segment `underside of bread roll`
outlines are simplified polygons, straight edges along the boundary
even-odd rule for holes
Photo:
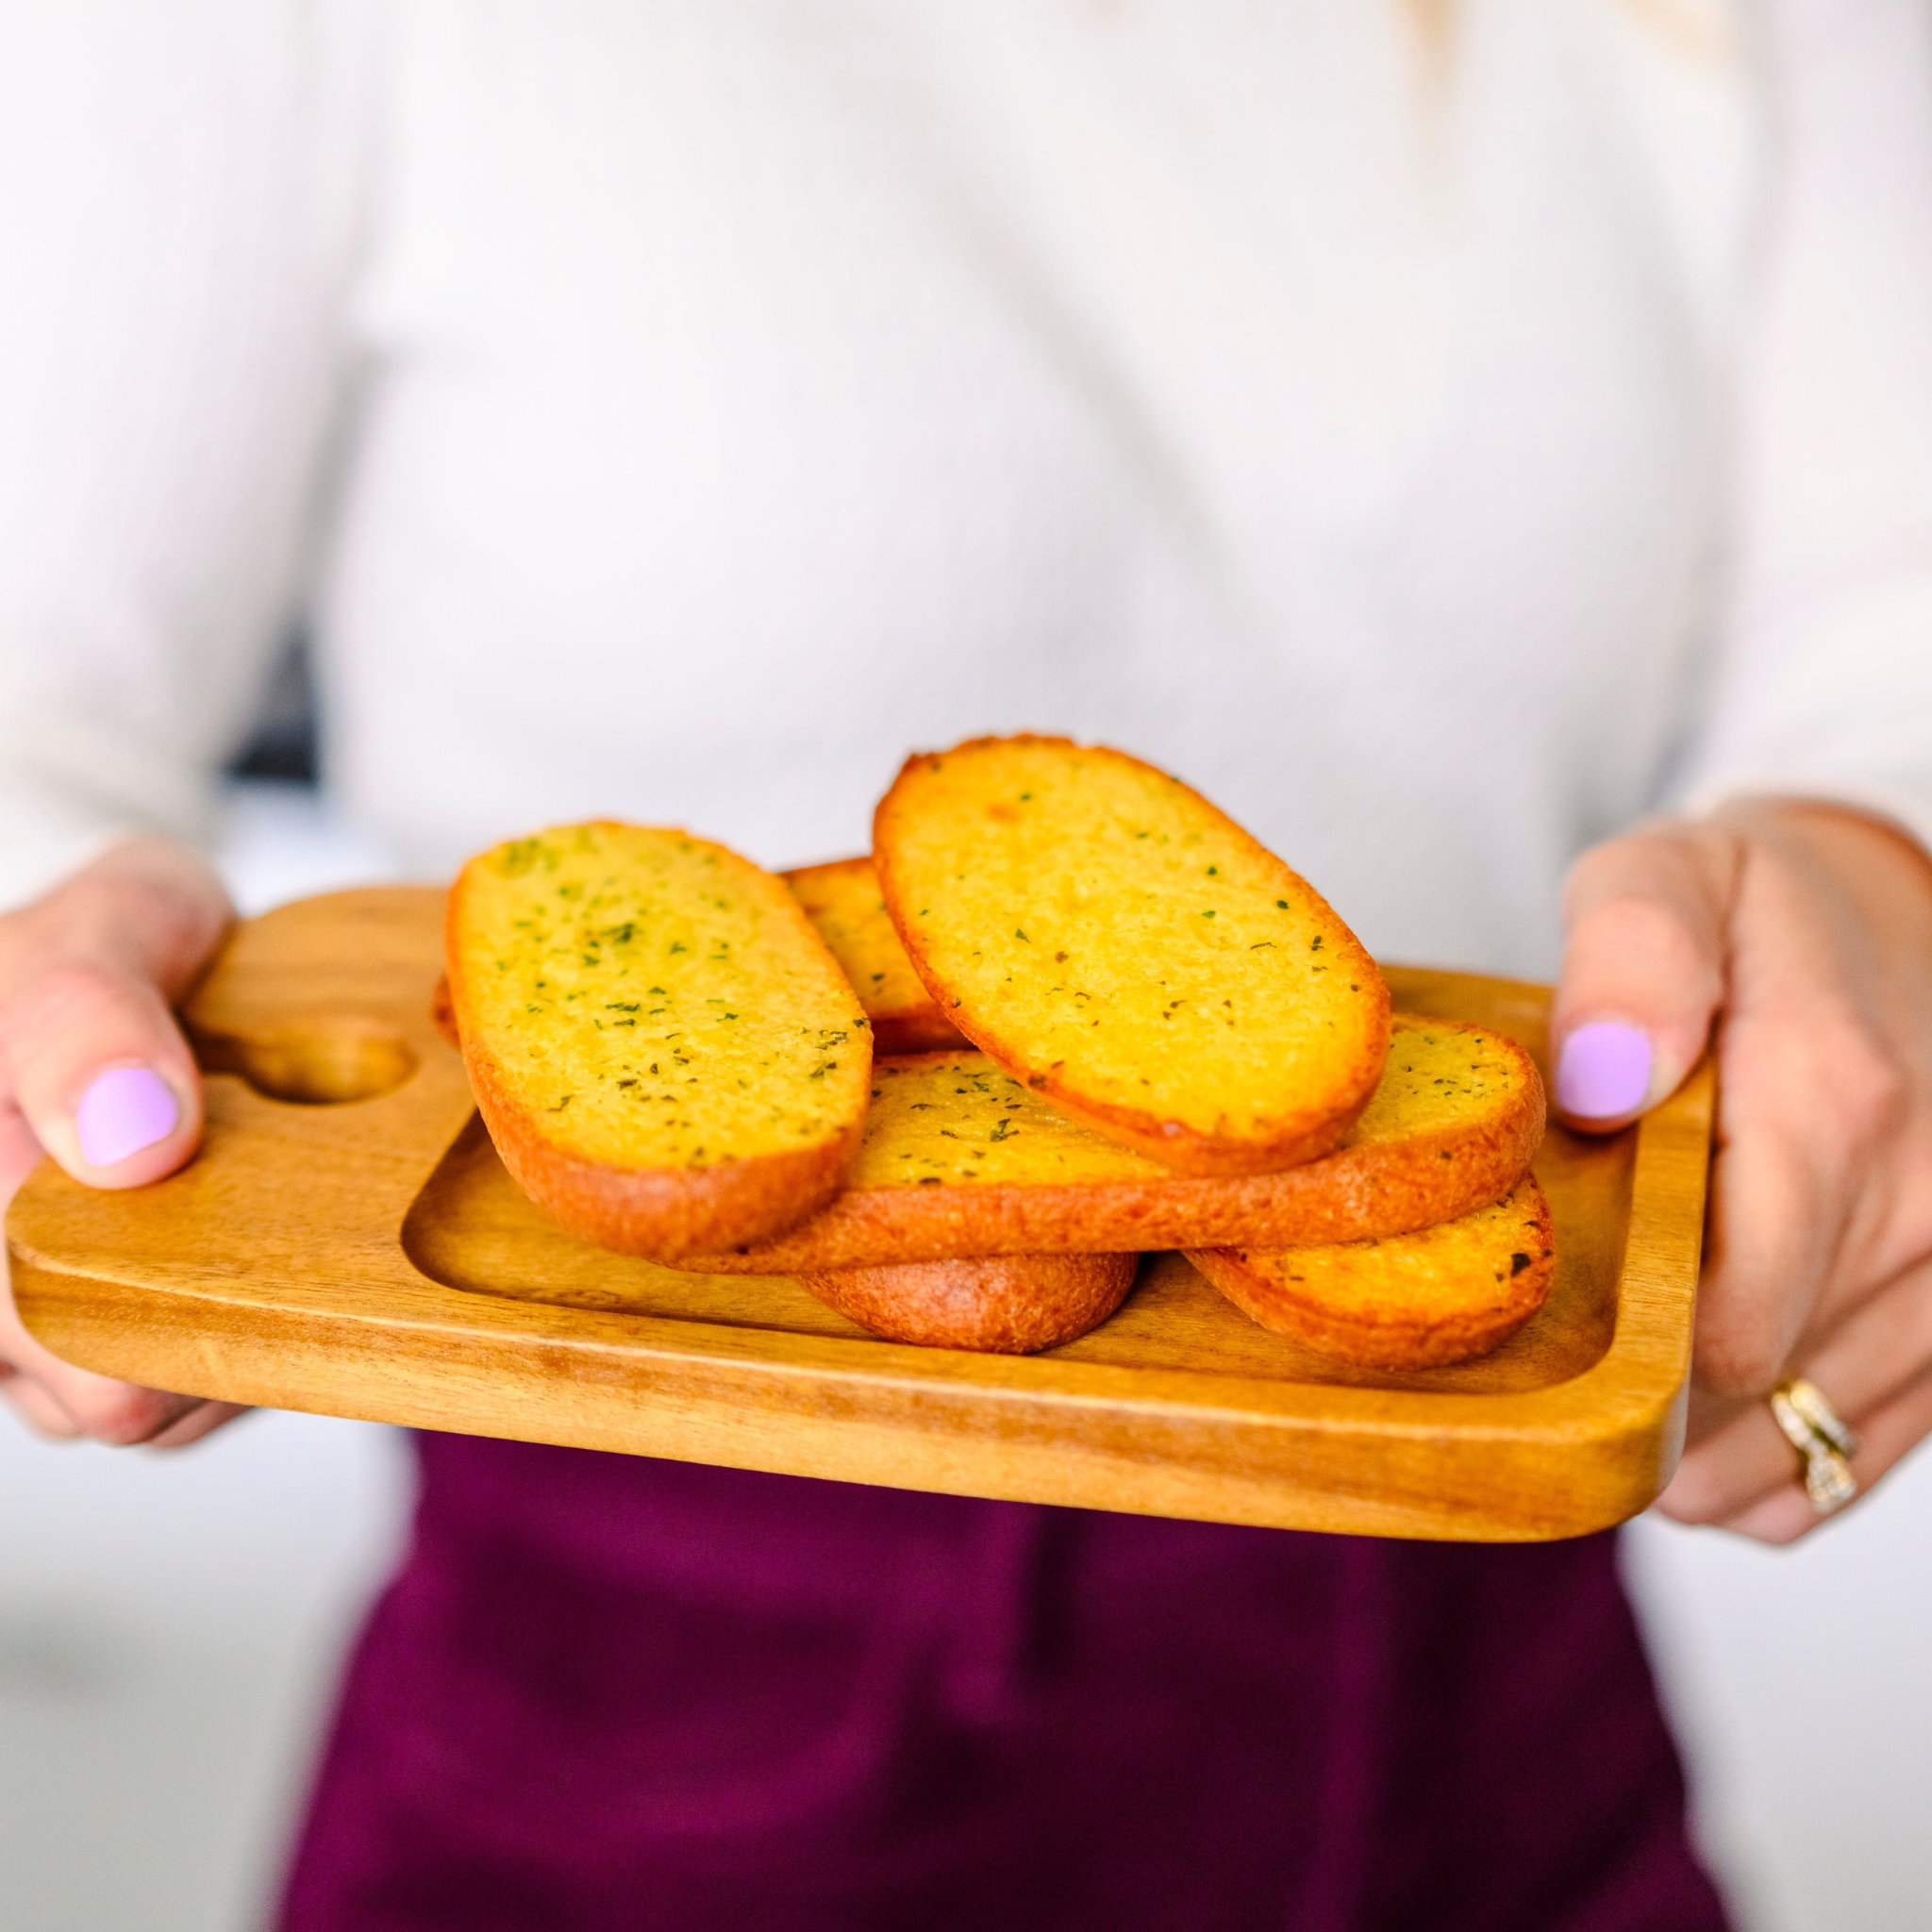
[[[1089,1331],[1113,1313],[1133,1285],[1140,1256],[1059,1254],[949,1260],[802,1273],[797,1278],[813,1295],[884,1339],[924,1345],[1008,1354],[1028,1354],[1063,1344]]]

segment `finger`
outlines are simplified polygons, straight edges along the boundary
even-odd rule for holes
[[[1932,1371],[1932,1271],[1921,1270],[1907,1275],[1845,1319],[1805,1364],[1802,1372],[1862,1440],[1870,1419]],[[1689,1523],[1725,1523],[1790,1485],[1795,1454],[1764,1402],[1755,1402],[1687,1454],[1658,1503],[1666,1513]]]
[[[42,1433],[58,1437],[81,1437],[117,1447],[154,1442],[171,1432],[203,1404],[203,1399],[139,1387],[56,1362],[51,1373],[25,1370],[5,1384],[6,1396]]]
[[[1783,854],[1758,844],[1740,883],[1733,932],[1730,1010],[1724,1024],[1717,1143],[1694,1365],[1701,1386],[1724,1395],[1762,1397],[1790,1362],[1813,1360],[1820,1337],[1924,1251],[1898,1238],[1906,1224],[1897,1212],[1907,1178],[1923,1158],[1924,1128],[1913,1122],[1911,1081],[1898,1043],[1863,1001],[1856,963],[1863,930],[1844,927],[1833,900]]]
[[[18,1109],[10,1105],[0,1103],[0,1215],[4,1212],[20,1182],[39,1164],[44,1151]]]
[[[1883,1477],[1932,1432],[1932,1375],[1920,1380],[1863,1421],[1859,1430],[1859,1447],[1850,1465],[1860,1491],[1850,1507],[1855,1508]],[[1714,1525],[1765,1543],[1790,1544],[1844,1512],[1821,1515],[1803,1490],[1794,1471],[1790,1483]]]
[[[33,1433],[47,1441],[79,1441],[81,1433],[55,1398],[32,1379],[0,1364],[0,1399],[4,1399]]]
[[[0,1391],[43,1434],[59,1437],[84,1437],[111,1445],[125,1446],[155,1441],[169,1434],[204,1402],[203,1398],[153,1390],[95,1374],[58,1360],[17,1327],[0,1340],[0,1349],[13,1358],[14,1374],[0,1387]]]
[[[149,1182],[178,1168],[194,1150],[202,1124],[200,1083],[192,1056],[158,989],[151,981],[111,966],[69,960],[42,971],[20,987],[0,1019],[0,1055],[12,1101],[34,1139],[75,1178],[101,1188],[125,1188]]]
[[[109,1444],[125,1445],[151,1441],[179,1423],[203,1398],[143,1388],[71,1365],[49,1352],[23,1324],[12,1298],[4,1260],[0,1256],[0,1374],[7,1378],[0,1387],[41,1433],[57,1436],[85,1436]]]
[[[219,1428],[242,1416],[252,1412],[247,1406],[217,1401],[203,1401],[192,1411],[151,1439],[146,1446],[156,1449],[176,1450],[199,1441]]]
[[[1566,950],[1552,1017],[1553,1104],[1563,1120],[1589,1132],[1621,1127],[1674,1091],[1702,1054],[1725,989],[1728,919],[1741,864],[1741,843],[1733,834],[1714,827],[1662,826],[1612,840],[1585,854],[1574,868],[1565,892]]]

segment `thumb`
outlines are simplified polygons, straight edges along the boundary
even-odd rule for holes
[[[1553,1101],[1557,1113],[1572,1126],[1604,1133],[1623,1126],[1674,1091],[1702,1054],[1725,990],[1729,916],[1741,866],[1741,844],[1734,835],[1716,826],[1666,824],[1612,839],[1582,855],[1572,871],[1563,900],[1567,937],[1561,977],[1551,1017]]]
[[[119,845],[34,904],[0,918],[0,1192],[10,1192],[44,1149],[77,1180],[108,1189],[138,1186],[170,1173],[190,1158],[203,1122],[199,1074],[168,1004],[192,981],[232,917],[221,883],[197,855],[159,839],[144,839]]]
[[[159,840],[136,840],[111,850],[31,906],[0,916],[0,1207],[46,1151],[78,1180],[103,1188],[131,1188],[173,1171],[190,1157],[200,1135],[202,1113],[198,1073],[169,1008],[219,940],[230,914],[220,883],[197,856]],[[26,1331],[12,1302],[4,1250],[0,1250],[0,1395],[45,1433],[119,1442],[180,1443],[225,1420],[232,1408],[115,1381],[57,1359]]]
[[[158,987],[137,974],[103,965],[63,961],[26,976],[0,1012],[0,1208],[5,1205],[45,1150],[77,1179],[103,1188],[134,1187],[170,1172],[188,1158],[200,1134],[200,1089],[192,1059]],[[13,1306],[4,1250],[0,1250],[0,1391],[42,1433],[58,1437],[84,1435],[117,1443],[172,1440],[171,1430],[189,1430],[203,1406],[194,1399],[135,1387],[72,1366],[52,1355],[25,1328]]]
[[[25,982],[6,1007],[0,1040],[13,1108],[33,1140],[76,1179],[105,1189],[140,1186],[173,1171],[190,1158],[203,1124],[198,1071],[159,990],[149,979],[103,964],[62,961]],[[16,1183],[25,1174],[0,1177]]]

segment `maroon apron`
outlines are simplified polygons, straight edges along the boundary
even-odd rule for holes
[[[1687,1842],[1682,1778],[1605,1536],[1545,1546],[1465,1546],[1323,1537],[958,1499],[457,1437],[425,1436],[414,1546],[361,1638],[288,1890],[283,1932],[1720,1932],[1724,1913]]]

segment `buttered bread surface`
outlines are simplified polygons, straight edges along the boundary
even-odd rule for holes
[[[845,974],[871,1021],[876,1053],[913,1053],[965,1044],[914,971],[889,916],[872,858],[865,856],[791,870],[781,876]]]
[[[1235,1174],[1269,1171],[1317,1156],[1337,1144],[1378,1079],[1388,1035],[1388,996],[1374,964],[1342,921],[1302,878],[1184,784],[1124,754],[1052,739],[984,740],[909,760],[877,811],[874,853],[887,903],[915,968],[945,1015],[970,1039],[1057,1105],[1183,1173]]]
[[[693,1253],[685,1264],[698,1272],[784,1273],[987,1255],[1125,1251],[1241,1243],[1277,1247],[1402,1233],[1497,1201],[1527,1170],[1542,1134],[1545,1102],[1536,1066],[1515,1042],[1475,1025],[1398,1014],[1383,1084],[1338,1149],[1316,1160],[1256,1175],[1184,1175],[1066,1117],[985,1055],[936,1054],[876,1061],[864,1140],[848,1186],[817,1216],[774,1241],[731,1252]]]
[[[854,993],[781,883],[720,846],[683,833],[595,823],[514,840],[469,862],[455,890],[451,931],[452,994],[466,1049],[488,1057],[502,1093],[558,1149],[600,1165],[693,1169],[798,1150],[845,1135],[866,1108],[871,1055],[867,1023]]]
[[[901,1186],[1087,1185],[1173,1177],[1165,1163],[1109,1140],[1047,1104],[987,1056],[971,1052],[883,1059],[875,1065],[863,1144],[848,1185],[855,1189]],[[1370,1102],[1341,1139],[1344,1149],[1478,1130],[1524,1108],[1538,1085],[1534,1066],[1512,1042],[1481,1027],[1396,1014],[1385,1068]]]
[[[1526,1054],[1507,1037],[1473,1024],[1398,1013],[1391,1018],[1389,1051],[1374,1093],[1342,1140],[1345,1147],[1416,1137],[1505,1116],[1532,1101],[1541,1135],[1543,1105],[1540,1074]]]

